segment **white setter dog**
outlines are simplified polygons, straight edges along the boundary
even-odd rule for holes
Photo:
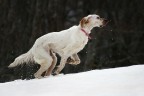
[[[41,65],[39,69],[34,75],[37,78],[41,78],[42,73],[46,71],[47,71],[46,75],[50,75],[56,64],[57,60],[57,58],[55,54],[56,52],[61,58],[60,64],[54,73],[57,74],[63,69],[66,63],[72,64],[76,64],[75,65],[80,63],[80,60],[77,54],[78,52],[82,50],[87,43],[90,38],[89,34],[90,34],[92,29],[95,27],[101,27],[107,24],[107,20],[104,19],[99,17],[98,15],[92,14],[94,15],[89,15],[85,17],[81,20],[79,25],[71,27],[71,28],[64,30],[63,30],[59,32],[55,32],[49,33],[38,38],[35,42],[33,46],[27,53],[23,54],[16,58],[14,62],[9,65],[9,67],[14,67],[23,63],[27,63],[31,61],[31,62],[35,62]],[[67,62],[68,57],[69,57],[72,59],[68,62]]]

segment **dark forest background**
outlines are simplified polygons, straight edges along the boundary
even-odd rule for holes
[[[78,25],[81,18],[89,14],[97,14],[112,21],[108,25],[103,28],[93,28],[91,35],[93,39],[89,41],[85,48],[79,53],[81,60],[81,64],[74,66],[67,64],[62,73],[66,74],[70,73],[74,73],[97,69],[112,68],[126,66],[141,64],[144,64],[144,0],[0,0],[0,82],[4,82],[13,80],[18,79],[32,79],[34,73],[38,70],[39,66],[35,64],[19,66],[12,69],[8,69],[7,66],[12,62],[13,62],[16,57],[28,51],[32,46],[37,38],[41,36],[50,32],[63,30],[68,28],[74,25]]]

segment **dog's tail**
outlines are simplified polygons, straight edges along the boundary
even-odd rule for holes
[[[15,59],[13,63],[12,63],[8,66],[9,68],[14,67],[18,65],[20,65],[24,63],[33,62],[34,62],[34,58],[32,57],[34,57],[32,53],[31,54],[31,50],[30,50],[26,53],[21,55]]]

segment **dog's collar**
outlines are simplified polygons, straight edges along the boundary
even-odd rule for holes
[[[81,31],[84,33],[85,33],[86,36],[88,36],[88,39],[91,39],[91,37],[88,32],[87,32],[83,29],[81,27]]]

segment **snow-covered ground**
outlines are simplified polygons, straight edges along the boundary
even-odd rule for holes
[[[11,82],[4,83],[0,83],[0,96],[144,96],[144,65],[136,65],[134,66],[126,67],[110,69],[100,70],[96,70],[85,72],[74,74],[63,75],[53,76],[41,79],[25,80],[18,80]]]

